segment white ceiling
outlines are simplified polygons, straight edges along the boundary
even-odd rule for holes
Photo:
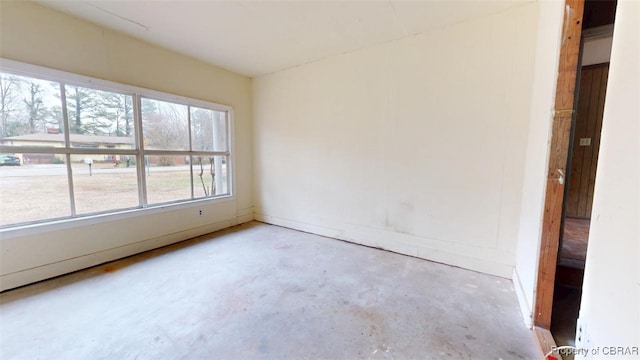
[[[401,38],[472,18],[497,12],[535,0],[492,0],[354,1],[316,1],[302,0],[281,2],[267,1],[150,1],[112,0],[108,1],[84,0],[39,0],[42,4],[132,36],[248,76],[263,75],[357,49]]]

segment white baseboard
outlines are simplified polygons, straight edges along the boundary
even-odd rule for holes
[[[525,325],[529,328],[532,328],[532,315],[533,313],[532,308],[525,294],[525,291],[518,272],[514,267],[512,279],[517,298],[519,303]]]
[[[258,221],[346,241],[367,246],[375,247],[394,252],[463,268],[509,279],[512,275],[513,264],[488,260],[476,257],[459,254],[453,252],[423,245],[424,239],[416,236],[397,233],[389,230],[375,229],[347,224],[339,224],[323,225],[293,220],[269,215],[256,211],[255,218]],[[498,255],[493,256],[497,259],[502,257]]]
[[[236,225],[237,223],[236,218],[232,218],[203,226],[155,238],[148,239],[141,241],[65,260],[8,274],[3,274],[0,278],[0,291],[3,291],[87,268],[129,256],[176,243],[192,238]]]

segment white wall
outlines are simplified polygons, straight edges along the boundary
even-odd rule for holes
[[[617,9],[599,155],[598,170],[596,177],[592,215],[580,313],[580,321],[593,348],[615,346],[640,347],[640,108],[640,32],[638,26],[640,22],[640,2],[633,0],[619,0]],[[637,356],[602,356],[607,359],[624,359],[637,358]]]
[[[534,3],[401,40],[345,54],[255,79],[253,91],[256,219],[506,277],[510,277],[514,266],[525,156],[533,82],[539,3]]]
[[[526,323],[531,325],[534,296],[539,256],[541,231],[546,183],[551,129],[556,83],[558,75],[558,64],[564,8],[564,1],[541,1],[540,6],[540,15],[538,25],[538,35],[536,47],[533,88],[530,111],[528,118],[527,147],[524,162],[524,175],[517,244],[516,265],[513,278],[523,314]]]
[[[27,2],[1,1],[0,6],[0,57],[98,78],[233,106],[235,117],[235,196],[231,199],[204,202],[193,205],[136,212],[97,219],[80,219],[53,226],[38,226],[20,230],[0,231],[0,290],[6,289],[96,264],[243,222],[253,219],[252,172],[251,90],[250,79],[129,37],[44,7]],[[202,218],[194,216],[201,208],[205,214]]]

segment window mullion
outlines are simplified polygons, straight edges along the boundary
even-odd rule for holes
[[[235,181],[234,170],[235,162],[234,139],[232,136],[234,130],[233,129],[234,122],[233,121],[233,110],[229,110],[225,112],[226,135],[226,147],[227,153],[226,157],[227,165],[227,190],[230,195],[233,195],[235,190]]]
[[[144,208],[147,207],[146,171],[144,135],[143,132],[141,108],[141,98],[140,94],[134,94],[133,108],[135,135],[136,133],[136,165],[138,180],[138,194],[140,206]]]
[[[65,145],[64,150],[66,169],[67,173],[68,189],[69,193],[70,203],[71,216],[76,216],[75,194],[74,190],[71,157],[69,150],[71,148],[69,131],[70,127],[68,119],[68,113],[66,97],[66,89],[65,84],[61,82],[60,85],[60,96],[62,113],[63,121]]]
[[[193,151],[191,127],[191,106],[187,106],[187,118],[188,122],[187,126],[188,130],[188,137],[189,151],[191,152]],[[191,194],[191,199],[194,199],[194,190],[193,167],[193,158],[190,154],[189,157],[189,166],[190,172]]]

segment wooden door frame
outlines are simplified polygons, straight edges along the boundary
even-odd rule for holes
[[[551,323],[551,318],[555,278],[564,201],[568,157],[570,144],[572,123],[575,115],[575,94],[581,44],[582,22],[585,0],[565,0],[565,14],[563,23],[557,82],[553,115],[551,139],[548,162],[547,176],[540,246],[540,251],[534,304],[533,321],[537,336],[544,353],[550,350],[555,345],[549,331]]]

